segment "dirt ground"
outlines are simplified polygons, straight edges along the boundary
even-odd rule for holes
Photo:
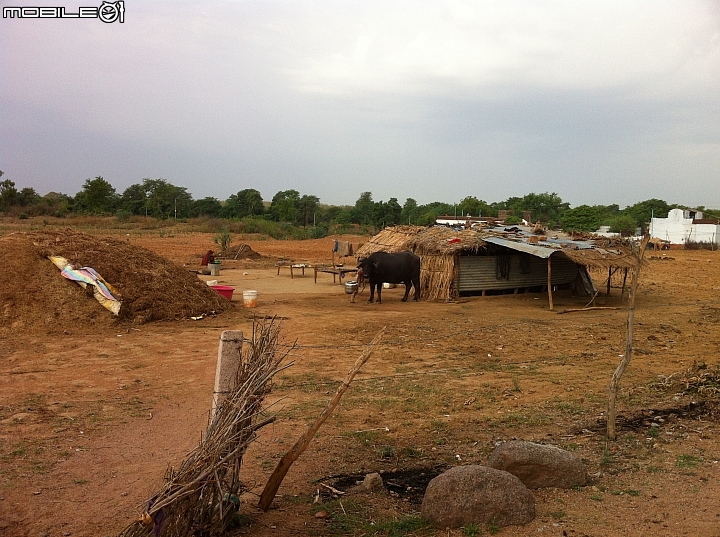
[[[245,457],[243,473],[250,492],[243,497],[244,524],[232,532],[236,535],[476,535],[494,533],[510,536],[720,535],[720,448],[716,378],[708,374],[720,359],[720,253],[704,251],[670,251],[662,258],[651,256],[642,274],[636,313],[634,357],[622,381],[617,442],[604,442],[607,386],[625,348],[626,309],[605,309],[563,314],[549,311],[544,293],[462,298],[456,302],[400,302],[402,289],[385,290],[382,304],[367,304],[367,290],[354,304],[330,275],[277,273],[273,263],[280,257],[309,262],[329,262],[332,239],[296,242],[242,238],[262,259],[222,260],[220,276],[197,276],[235,287],[230,310],[201,320],[101,324],[74,331],[13,330],[0,345],[0,536],[115,536],[142,512],[144,502],[158,489],[168,465],[177,466],[201,438],[211,404],[219,336],[224,329],[251,330],[254,315],[281,317],[285,342],[298,344],[292,355],[294,365],[277,376],[268,411],[277,421],[263,429]],[[585,460],[591,480],[587,486],[571,490],[535,490],[537,519],[524,527],[415,530],[402,534],[392,522],[417,519],[424,483],[444,468],[461,464],[484,464],[497,442],[515,438],[553,444],[572,451]],[[386,324],[386,336],[310,446],[290,470],[271,509],[265,514],[256,509],[257,499],[276,463],[322,410],[368,341]],[[186,268],[195,268],[206,249],[215,249],[210,233],[122,233],[124,241],[152,250]],[[388,494],[348,494],[333,499],[321,482],[343,490],[369,472],[382,472]],[[584,300],[560,293],[555,296],[555,310],[583,307]],[[242,290],[258,290],[258,308],[242,308]],[[610,297],[599,297],[598,306],[621,307],[620,290],[614,287]],[[339,237],[357,244],[368,237]],[[687,371],[697,361],[709,367]]]

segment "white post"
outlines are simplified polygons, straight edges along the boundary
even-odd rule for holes
[[[218,349],[215,384],[213,395],[213,402],[210,423],[214,420],[216,410],[224,401],[228,394],[235,386],[235,380],[241,360],[241,356],[243,337],[243,332],[238,330],[227,330],[222,332]]]

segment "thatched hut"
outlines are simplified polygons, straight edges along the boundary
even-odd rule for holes
[[[508,231],[498,228],[479,230],[469,229],[457,230],[443,226],[406,229],[387,228],[371,240],[365,257],[374,251],[392,251],[411,250],[421,257],[421,296],[426,299],[455,300],[461,293],[514,292],[535,288],[547,289],[551,308],[553,287],[568,285],[581,294],[593,294],[597,292],[587,269],[591,267],[609,270],[610,275],[619,269],[627,269],[635,265],[637,259],[628,248],[617,241],[554,239],[514,229]]]

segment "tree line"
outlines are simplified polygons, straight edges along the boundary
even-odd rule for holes
[[[503,210],[506,224],[520,223],[523,216],[529,211],[532,222],[541,222],[551,228],[560,228],[566,231],[596,231],[601,225],[609,226],[611,231],[631,233],[649,223],[651,217],[665,217],[669,210],[678,207],[659,199],[648,199],[622,209],[617,205],[582,205],[572,208],[555,193],[531,193],[521,197],[511,197],[504,201],[490,203],[470,195],[456,203],[434,202],[422,205],[412,198],[407,198],[402,206],[394,196],[387,201],[374,201],[371,192],[362,192],[353,206],[321,204],[318,196],[287,190],[277,192],[268,204],[264,201],[260,192],[254,189],[243,189],[222,201],[210,196],[195,200],[185,187],[176,186],[163,179],[143,179],[141,183],[133,184],[120,193],[101,176],[86,180],[79,192],[73,196],[54,192],[41,196],[30,186],[18,191],[11,179],[0,180],[0,211],[21,217],[47,215],[62,217],[70,215],[114,215],[120,220],[127,220],[136,215],[160,219],[219,218],[231,220],[260,219],[316,230],[311,236],[323,236],[330,230],[355,225],[377,229],[396,224],[429,225],[441,216],[474,217],[496,217]],[[712,218],[720,218],[720,212],[696,207]]]

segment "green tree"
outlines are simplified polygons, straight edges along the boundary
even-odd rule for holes
[[[141,184],[134,184],[126,188],[120,199],[120,209],[135,215],[146,215],[147,207],[147,193],[145,187]]]
[[[610,220],[610,231],[623,234],[624,235],[634,235],[638,226],[637,221],[631,216],[627,214],[621,214]]]
[[[231,218],[243,218],[247,216],[263,215],[264,211],[264,206],[262,196],[259,191],[252,189],[244,189],[235,194],[231,195],[226,201],[221,214],[226,217]]]
[[[373,201],[371,192],[363,192],[356,202],[352,212],[352,222],[363,225],[368,225],[373,223],[375,210],[375,205]]]
[[[661,218],[665,218],[670,210],[674,207],[659,199],[649,199],[635,204],[624,209],[623,213],[635,220],[636,226],[646,229],[652,217]]]
[[[460,215],[476,217],[483,216],[491,216],[494,211],[495,216],[497,214],[488,203],[473,196],[467,196],[457,205],[457,209]]]
[[[176,216],[180,218],[185,218],[189,216],[190,208],[192,204],[192,197],[187,191],[186,187],[178,187],[170,183],[163,179],[154,179],[144,178],[142,186],[146,193],[147,202],[146,207],[149,215],[158,218],[171,218]]]
[[[398,224],[401,222],[402,207],[398,203],[397,198],[391,198],[387,203],[382,201],[374,203],[373,219],[373,223],[377,228],[381,228]]]
[[[13,206],[17,203],[17,190],[13,181],[6,179],[0,183],[0,208],[7,209]],[[0,177],[4,174],[0,169]]]
[[[220,201],[213,197],[206,197],[200,200],[194,200],[191,204],[189,211],[189,215],[192,217],[206,216],[211,217],[216,217],[220,216],[222,208]]]
[[[25,207],[39,204],[42,198],[38,195],[34,188],[29,187],[25,187],[18,193],[17,198],[17,202],[19,206]]]
[[[561,217],[561,226],[564,231],[579,231],[592,232],[597,230],[601,224],[601,218],[597,207],[593,207],[586,205],[579,205],[581,206],[566,210]]]
[[[297,205],[300,198],[299,192],[295,190],[278,191],[271,201],[270,210],[273,220],[280,222],[296,223],[298,212]]]
[[[92,214],[108,214],[113,213],[119,203],[119,199],[114,187],[100,175],[92,179],[87,179],[84,184],[81,191],[76,194],[75,199],[75,203],[78,210]]]
[[[303,226],[307,227],[309,223],[313,222],[316,211],[317,212],[319,201],[320,201],[318,197],[311,195],[303,195],[298,201],[297,205],[298,207],[298,217],[300,222]]]
[[[44,211],[48,214],[53,214],[57,217],[63,217],[74,209],[74,199],[68,195],[54,192],[50,192],[43,196],[41,202],[45,208]]]
[[[401,223],[409,225],[417,221],[418,215],[418,205],[416,200],[412,198],[407,198],[402,208],[401,215]]]
[[[418,208],[419,215],[416,224],[419,225],[432,225],[439,216],[454,216],[455,212],[455,206],[442,202],[433,202],[419,207]]]
[[[531,193],[523,197],[520,206],[515,205],[513,208],[516,216],[522,216],[522,211],[532,211],[531,218],[534,221],[550,222],[551,221],[560,221],[563,213],[569,209],[569,203],[563,201],[555,192],[551,193],[545,193],[539,194]]]

